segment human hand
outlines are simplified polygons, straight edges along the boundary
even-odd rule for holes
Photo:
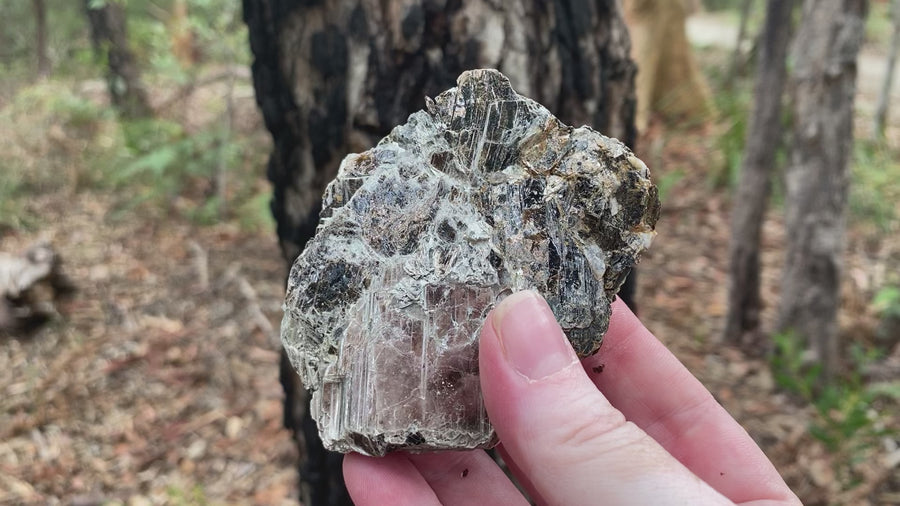
[[[801,504],[751,437],[715,400],[707,389],[648,331],[622,302],[614,302],[610,327],[599,353],[582,361],[577,358],[545,301],[536,292],[526,291],[510,295],[491,312],[480,336],[479,366],[485,406],[501,441],[498,451],[537,504],[560,505],[617,504]],[[511,505],[528,503],[488,454],[482,451],[419,454],[394,453],[379,459],[351,453],[344,458],[344,474],[348,490],[357,505]]]

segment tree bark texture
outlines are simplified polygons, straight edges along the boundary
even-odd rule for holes
[[[761,306],[760,291],[760,248],[762,224],[771,185],[771,176],[783,130],[781,121],[782,99],[787,73],[787,56],[792,26],[792,15],[796,0],[767,0],[765,22],[760,42],[760,49],[754,94],[754,106],[750,119],[739,182],[732,214],[730,253],[730,281],[728,310],[724,335],[727,341],[740,342],[746,337],[756,335],[759,330]]]
[[[786,203],[787,253],[780,304],[779,329],[792,330],[806,342],[822,365],[826,382],[835,373],[839,360],[837,315],[840,301],[840,282],[845,235],[847,198],[849,183],[848,166],[853,144],[853,110],[857,71],[856,64],[864,33],[864,21],[868,6],[866,0],[806,0],[794,48],[795,67],[792,82],[794,109],[793,150],[786,178]]]
[[[128,45],[125,14],[121,4],[108,0],[102,7],[91,8],[91,0],[85,0],[85,11],[89,22],[92,40],[96,54],[106,57],[107,69],[107,85],[111,100],[122,116],[128,118],[137,118],[150,116],[152,112],[141,77],[141,72]]]
[[[637,126],[640,131],[646,131],[652,113],[659,113],[669,120],[700,121],[708,117],[712,110],[711,93],[695,59],[686,32],[686,20],[691,6],[688,0],[624,0],[625,12],[633,44],[633,54],[638,66],[637,86]]]
[[[893,87],[893,81],[897,58],[900,51],[900,0],[893,0],[891,4],[891,16],[893,24],[893,32],[887,60],[884,80],[877,104],[874,120],[874,138],[881,139],[885,137],[890,99],[891,92]]]
[[[426,103],[424,99],[454,86],[456,77],[467,69],[491,67],[506,73],[517,92],[541,102],[568,124],[587,124],[632,146],[635,139],[634,65],[629,58],[629,38],[617,0],[574,0],[489,2],[485,0],[407,0],[392,2],[369,0],[243,0],[244,15],[254,56],[253,74],[258,104],[275,144],[266,169],[274,191],[272,206],[283,256],[290,264],[314,233],[318,220],[321,194],[346,154],[365,150]],[[324,451],[306,409],[303,387],[286,359],[282,361],[281,378],[286,390],[285,424],[294,431],[301,453],[301,484],[306,505],[348,503],[341,479],[340,457]]]
[[[36,59],[38,76],[43,77],[47,77],[50,73],[50,62],[48,54],[46,20],[46,5],[44,0],[33,0],[32,5],[35,21],[35,37]]]

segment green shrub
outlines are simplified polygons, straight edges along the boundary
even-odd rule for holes
[[[895,402],[900,398],[900,382],[893,384],[869,385],[864,382],[861,372],[866,365],[879,357],[880,350],[866,351],[863,347],[855,345],[850,348],[852,365],[848,371],[828,383],[823,382],[821,365],[806,360],[804,346],[794,333],[787,332],[774,335],[775,351],[771,358],[771,366],[778,386],[814,407],[814,418],[809,427],[810,434],[821,442],[835,456],[836,470],[846,489],[854,485],[853,464],[863,457],[864,451],[876,445],[883,436],[893,433],[883,423],[885,416],[878,408],[880,400],[889,399]]]
[[[746,84],[738,84],[732,89],[721,89],[716,92],[715,97],[716,109],[719,113],[721,122],[725,125],[725,129],[716,140],[715,147],[722,157],[722,163],[718,168],[712,166],[710,176],[712,183],[717,187],[736,188],[739,179],[746,139],[750,107],[752,96]]]
[[[898,224],[898,204],[900,197],[900,155],[890,148],[884,143],[861,139],[857,139],[854,145],[851,173],[852,182],[849,203],[851,218],[859,222],[869,222],[885,232],[896,231]]]

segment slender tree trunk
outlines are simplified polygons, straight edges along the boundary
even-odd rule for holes
[[[168,24],[172,51],[181,68],[187,70],[192,70],[196,62],[196,50],[194,40],[194,36],[191,25],[187,0],[174,0],[171,10],[171,14]]]
[[[632,145],[635,139],[634,65],[629,58],[629,41],[618,0],[579,0],[484,2],[479,0],[382,2],[374,0],[334,0],[326,2],[293,2],[285,0],[244,0],[244,15],[254,56],[253,71],[257,100],[275,144],[267,168],[274,191],[272,206],[284,258],[291,263],[314,233],[318,220],[321,194],[346,153],[366,150],[414,111],[424,107],[426,98],[454,86],[456,77],[464,70],[482,67],[497,68],[507,75],[517,91],[544,104],[569,124],[589,124]],[[286,391],[285,424],[293,430],[301,452],[300,473],[305,504],[347,504],[340,471],[341,457],[324,451],[306,408],[305,392],[286,359],[282,361],[281,378]]]
[[[742,70],[742,46],[746,35],[751,9],[753,5],[753,0],[742,0],[740,15],[738,36],[736,41],[729,68],[727,78],[727,84],[730,88],[736,77]]]
[[[50,62],[48,54],[46,23],[46,6],[44,0],[33,0],[32,5],[35,18],[36,28],[35,32],[36,46],[36,58],[38,77],[47,77],[50,73]]]
[[[884,138],[886,129],[890,98],[893,86],[893,80],[898,54],[900,51],[900,0],[893,0],[891,6],[891,15],[893,23],[893,33],[885,72],[886,72],[881,92],[878,101],[874,121],[874,135],[876,139]]]
[[[112,1],[105,2],[101,7],[93,8],[91,0],[85,0],[85,11],[89,22],[93,44],[96,53],[107,59],[107,83],[112,103],[125,118],[136,118],[150,116],[152,113],[141,77],[141,72],[128,45],[125,14],[120,4]]]
[[[856,62],[864,34],[864,21],[868,6],[866,0],[806,0],[795,48],[795,66],[793,79],[794,127],[792,158],[786,177],[786,198],[787,254],[781,296],[779,327],[782,331],[792,330],[805,341],[823,367],[825,382],[834,376],[839,361],[838,326],[837,321],[846,222],[845,211],[849,184],[848,167],[853,144],[853,110],[857,71]]]
[[[783,92],[787,74],[786,64],[795,0],[767,0],[765,22],[760,43],[761,52],[758,62],[753,111],[750,120],[738,187],[733,210],[730,249],[730,274],[729,303],[724,336],[730,342],[741,342],[746,337],[755,337],[759,330],[761,306],[760,291],[760,248],[762,223],[771,185],[770,181],[776,154],[782,135],[781,117]],[[759,344],[751,341],[748,345]]]

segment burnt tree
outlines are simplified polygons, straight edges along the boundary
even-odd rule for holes
[[[629,58],[630,43],[618,0],[560,0],[549,2],[518,0],[496,4],[473,0],[379,2],[372,0],[293,1],[289,0],[244,0],[243,7],[254,59],[252,68],[257,101],[275,144],[266,169],[274,190],[272,208],[282,251],[288,267],[314,233],[318,221],[321,194],[347,153],[366,150],[425,103],[425,98],[454,86],[456,77],[464,70],[487,67],[502,70],[519,93],[537,100],[568,124],[587,124],[634,147],[635,135],[634,65]],[[305,392],[283,354],[280,377],[285,388],[285,425],[293,431],[301,452],[300,476],[305,505],[350,503],[342,484],[341,457],[324,451],[306,408]]]
[[[91,0],[84,0],[84,6],[86,15],[89,23],[92,41],[96,56],[105,58],[107,69],[107,85],[111,101],[123,117],[136,118],[150,116],[152,112],[141,76],[141,71],[128,44],[125,13],[121,3],[108,1],[97,4]]]

